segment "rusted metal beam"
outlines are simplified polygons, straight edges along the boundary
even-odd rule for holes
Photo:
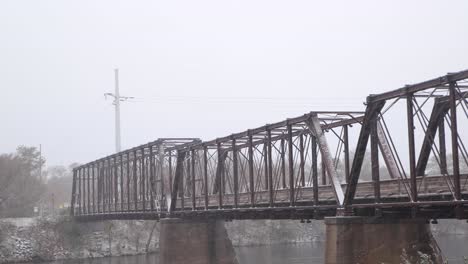
[[[177,161],[175,173],[172,186],[172,192],[170,196],[169,198],[168,196],[168,208],[169,213],[174,212],[176,208],[177,201],[177,197],[179,192],[179,187],[183,187],[184,186],[179,186],[181,181],[181,178],[183,178],[184,162],[186,154],[186,152],[185,151],[181,151],[177,153]],[[183,196],[182,198],[182,202],[184,200]]]
[[[350,170],[349,143],[349,138],[348,125],[344,125],[343,128],[343,136],[344,152],[345,178],[346,182],[349,182]]]
[[[154,187],[155,181],[155,171],[154,159],[153,146],[150,146],[149,149],[149,175],[148,188],[150,196],[150,209],[153,210],[155,209],[154,204],[154,198],[155,191]]]
[[[131,200],[130,179],[130,160],[129,158],[130,154],[128,151],[126,154],[127,159],[126,164],[126,176],[127,194],[127,210],[130,211],[131,205]]]
[[[407,118],[408,142],[409,160],[410,176],[411,200],[415,203],[418,199],[417,182],[416,177],[415,150],[414,125],[413,102],[413,98],[412,94],[408,94],[406,99],[407,105],[407,112],[406,110]]]
[[[196,208],[196,180],[195,161],[196,153],[194,149],[191,149],[190,154],[190,165],[191,187],[192,205],[192,210],[195,210]]]
[[[317,205],[319,202],[319,198],[318,187],[319,189],[318,182],[318,168],[317,141],[316,137],[312,135],[311,137],[311,141],[312,161],[312,171],[313,191],[313,195],[314,205]]]
[[[304,140],[304,136],[305,135],[301,134],[299,136],[299,148],[300,166],[300,181],[301,187],[304,187],[305,185],[305,153]]]
[[[376,103],[367,104],[365,117],[362,123],[357,145],[350,173],[350,177],[346,191],[343,203],[345,207],[351,205],[355,196],[357,184],[358,182],[367,145],[370,133],[370,121],[378,115],[383,107],[386,101],[380,101]]]
[[[414,94],[416,92],[421,91],[426,89],[440,86],[448,84],[451,82],[455,82],[459,80],[468,79],[468,70],[459,72],[449,74],[434,79],[415,84],[406,86],[402,88],[388,92],[368,97],[368,103],[383,101],[390,99]]]
[[[439,134],[438,132],[439,138],[439,143],[440,161],[440,170],[441,174],[445,175],[448,174],[447,165],[446,145],[445,136],[445,121],[446,120],[443,119],[439,120],[438,128]]]
[[[88,214],[91,213],[91,209],[90,211],[91,205],[91,199],[90,178],[90,168],[88,165],[86,168],[87,187],[87,212]]]
[[[137,211],[138,211],[138,184],[137,165],[137,152],[136,148],[133,152],[133,190],[133,194],[134,210]]]
[[[271,132],[269,129],[267,132],[268,144],[267,142],[268,158],[268,181],[269,201],[269,206],[272,207],[274,206],[274,199],[273,180],[273,168],[272,151]]]
[[[285,189],[287,185],[286,184],[286,163],[285,158],[286,154],[285,147],[285,140],[283,137],[280,142],[280,152],[281,172],[281,178],[282,188]]]
[[[93,213],[96,213],[96,209],[95,196],[95,179],[96,181],[95,172],[95,164],[93,164],[92,167],[92,201],[93,207],[92,205],[93,211],[92,209]]]
[[[378,146],[379,142],[378,129],[378,122],[377,117],[372,120],[371,121],[371,164],[372,176],[372,180],[374,187],[374,199],[375,203],[380,203],[380,185],[379,162],[379,155]]]
[[[288,139],[287,137],[288,143],[288,159],[289,179],[289,199],[290,205],[291,207],[295,205],[295,191],[294,170],[294,162],[293,149],[294,145],[293,143],[292,128],[291,123],[287,125],[288,135],[287,133]]]
[[[312,116],[306,123],[308,127],[312,134],[316,137],[320,152],[323,160],[326,166],[327,171],[337,202],[338,206],[343,206],[344,198],[344,194],[336,171],[331,153],[325,136],[320,125],[320,121],[316,116]]]
[[[450,109],[450,117],[452,149],[452,161],[453,171],[454,193],[456,201],[461,199],[460,171],[459,160],[459,150],[457,122],[457,111],[456,106],[457,108],[456,93],[456,83],[451,81],[449,85]]]
[[[254,166],[253,147],[253,140],[252,135],[249,135],[248,148],[248,170],[249,172],[250,200],[251,207],[254,207],[255,203],[255,193],[254,174]]]
[[[233,176],[234,194],[234,208],[238,208],[239,185],[239,181],[238,162],[238,152],[236,146],[236,141],[234,138],[232,141],[232,146],[233,152],[232,150],[233,165],[232,163],[233,169]]]
[[[379,147],[387,169],[391,178],[394,179],[400,178],[400,173],[395,158],[392,153],[389,142],[388,141],[381,123],[380,120],[377,120],[377,125],[376,125],[378,141],[378,147]]]
[[[203,149],[203,168],[204,186],[204,192],[205,206],[205,210],[208,210],[209,205],[208,188],[209,184],[208,179],[208,150],[206,146]]]
[[[436,100],[434,104],[430,118],[427,127],[425,134],[424,140],[422,145],[417,163],[416,170],[416,175],[421,176],[425,175],[425,172],[431,151],[434,143],[437,130],[442,119],[443,123],[445,115],[449,112],[450,106],[449,101],[444,101]]]

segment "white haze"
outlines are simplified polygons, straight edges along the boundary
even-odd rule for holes
[[[211,139],[301,114],[313,110],[340,109],[361,110],[366,96],[432,78],[450,72],[468,68],[468,1],[275,1],[268,0],[210,1],[122,1],[110,0],[90,1],[2,0],[0,4],[0,153],[13,152],[18,145],[42,145],[49,165],[89,161],[114,152],[113,109],[110,100],[105,101],[103,94],[114,90],[113,69],[119,67],[121,94],[136,97],[135,102],[122,103],[122,141],[124,148],[144,143],[160,137],[197,137]]]

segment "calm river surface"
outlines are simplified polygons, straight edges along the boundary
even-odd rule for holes
[[[252,247],[240,247],[236,248],[236,253],[240,264],[322,264],[323,260],[324,244],[320,242],[316,243],[306,243],[283,245],[260,246]],[[463,264],[463,255],[468,256],[468,245],[466,237],[448,236],[437,237],[439,245],[444,253],[444,256],[449,260],[448,264]],[[149,254],[151,255],[129,256],[121,257],[103,258],[88,260],[77,260],[50,262],[54,264],[164,264],[158,262],[158,254]]]

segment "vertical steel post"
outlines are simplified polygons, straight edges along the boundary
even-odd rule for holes
[[[133,185],[134,192],[133,190],[134,210],[137,211],[138,211],[138,183],[137,164],[137,151],[136,148],[133,152],[133,179],[134,181]]]
[[[282,137],[280,143],[281,151],[280,155],[281,161],[281,170],[282,188],[285,189],[286,189],[286,169],[285,152],[285,139],[283,138]]]
[[[127,152],[126,155],[126,161],[127,159],[126,166],[126,173],[127,197],[127,211],[130,211],[131,207],[130,208],[131,203],[130,199],[131,195],[130,184],[130,152]]]
[[[108,212],[111,212],[113,196],[112,192],[113,188],[112,183],[113,174],[111,162],[111,159],[108,159],[107,174],[108,181],[107,188],[107,198]]]
[[[97,164],[97,212],[100,213],[101,213],[101,209],[102,193],[102,176],[100,164],[100,161],[98,161]]]
[[[268,190],[268,185],[269,187],[268,180],[268,145],[267,141],[268,141],[267,139],[265,143],[264,141],[263,150],[264,150],[263,152],[264,170],[264,190]]]
[[[456,95],[456,91],[455,82],[450,82],[449,86],[450,94],[450,110],[451,130],[452,152],[453,176],[455,197],[457,200],[461,200],[461,194],[460,175],[459,158],[458,141],[457,118],[457,113],[456,106],[457,108]],[[457,209],[457,218],[460,211]]]
[[[374,189],[374,199],[375,203],[379,203],[380,201],[380,185],[379,164],[379,160],[378,143],[379,141],[377,131],[377,120],[375,117],[371,122],[371,160],[372,174],[372,178]]]
[[[104,194],[103,200],[104,198],[103,205],[103,212],[108,212],[108,208],[107,207],[109,203],[108,202],[108,173],[108,161],[106,158],[103,162],[104,166],[104,175],[103,196]]]
[[[86,170],[87,168],[85,164],[84,167],[80,170],[82,170],[81,176],[82,178],[82,191],[83,193],[82,198],[83,214],[87,214],[87,197],[86,182],[87,184],[86,177]]]
[[[92,195],[93,213],[96,213],[96,209],[95,196],[96,196],[95,183],[96,178],[95,175],[95,169],[96,171],[95,163],[94,163],[90,166],[92,166]]]
[[[142,196],[142,207],[143,211],[146,211],[146,188],[145,184],[147,176],[146,175],[145,170],[146,172],[145,153],[144,148],[143,148],[139,151],[141,151],[141,181],[140,179],[142,186],[141,194]]]
[[[312,168],[313,188],[313,193],[314,205],[318,205],[319,200],[318,191],[318,169],[317,140],[315,136],[311,136],[311,140],[312,160]]]
[[[123,154],[120,154],[120,174],[120,194],[120,209],[123,213],[124,209],[124,190],[123,186],[124,176],[123,159]]]
[[[224,164],[222,154],[221,142],[217,142],[217,154],[218,158],[217,167],[217,176],[219,177],[217,189],[218,189],[219,201],[219,209],[222,209],[223,205],[223,188],[222,184],[223,184],[222,178]]]
[[[185,178],[189,175],[186,175],[189,168],[185,168],[185,166],[188,166],[185,163],[186,156],[184,156],[184,157],[181,161],[181,168],[180,170],[181,174],[179,178],[179,196],[181,199],[181,207],[183,211],[185,208],[185,189],[184,185],[187,184],[188,186],[188,183],[186,183],[186,179]],[[189,158],[188,156],[187,159]]]
[[[114,192],[114,211],[118,211],[118,199],[119,195],[118,190],[118,169],[117,160],[117,156],[118,155],[114,156]]]
[[[204,192],[205,206],[205,210],[208,210],[209,205],[208,188],[209,184],[208,183],[208,153],[207,146],[204,146],[203,149],[203,161],[204,179]]]
[[[233,165],[233,178],[234,184],[233,182],[234,188],[234,208],[238,208],[238,197],[239,193],[238,182],[238,156],[236,143],[236,139],[232,139],[232,145]]]
[[[86,173],[87,167],[83,167],[82,170],[82,176],[83,192],[82,201],[83,209],[83,213],[86,214],[88,213],[87,202],[87,197],[86,182],[87,184]]]
[[[349,148],[349,138],[348,125],[344,125],[343,128],[344,154],[345,164],[345,178],[347,184],[349,182],[350,168]]]
[[[414,125],[413,102],[413,94],[408,94],[406,99],[407,103],[407,111],[408,133],[409,156],[410,175],[411,191],[412,197],[412,201],[415,202],[418,200],[417,187],[417,183],[415,167],[415,148],[414,129]]]
[[[111,178],[110,171],[110,160],[106,159],[107,165],[105,168],[106,172],[105,196],[106,200],[106,209],[108,213],[110,210],[110,194],[111,196],[110,187],[110,176]]]
[[[304,187],[305,187],[305,162],[304,147],[304,143],[303,134],[301,134],[300,133],[299,138],[300,164],[300,178],[301,186]]]
[[[172,168],[172,151],[169,151],[168,156],[169,154],[168,158],[169,172],[168,171],[169,175],[169,188],[172,195],[173,190],[172,192],[172,189],[173,185],[172,174],[173,169]]]
[[[77,170],[78,186],[78,205],[79,209],[78,211],[79,215],[81,215],[83,210],[81,204],[82,197],[81,175],[81,169],[79,168],[75,170]]]
[[[106,198],[107,212],[110,212],[111,205],[111,179],[112,175],[111,174],[111,170],[110,165],[111,167],[110,160],[111,159],[107,159],[106,174]]]
[[[90,176],[90,166],[92,165],[87,165],[86,168],[87,176],[86,174],[87,180],[87,213],[90,214],[91,210],[91,199]]]
[[[165,202],[167,198],[166,193],[167,189],[166,184],[168,186],[172,185],[170,183],[166,183],[164,167],[165,157],[165,151],[163,143],[158,144],[158,157],[160,176],[160,193],[161,191],[160,198],[160,204],[161,210],[167,202]],[[153,181],[155,181],[157,177],[155,172],[153,176]],[[155,186],[154,187],[152,182],[152,189],[156,187]],[[154,171],[156,171],[156,168],[154,168]],[[158,198],[157,196],[156,199]]]
[[[290,191],[289,193],[290,205],[291,207],[295,205],[295,193],[294,172],[294,164],[293,149],[294,145],[293,144],[292,125],[288,123],[287,125],[287,129],[288,137],[287,136],[288,144],[288,154],[289,182],[289,187]]]
[[[269,206],[272,207],[274,206],[274,199],[273,180],[273,168],[272,153],[272,149],[271,130],[269,129],[267,130],[267,134],[268,160],[268,180],[269,200]]]
[[[196,153],[194,149],[192,149],[191,152],[191,158],[190,156],[191,165],[190,163],[191,169],[191,182],[192,198],[192,210],[196,210],[196,180],[195,161],[195,157]]]
[[[155,188],[154,183],[155,173],[154,156],[153,151],[153,147],[151,144],[149,147],[149,175],[148,188],[150,196],[150,207],[151,211],[154,211],[154,195],[153,193]],[[161,182],[162,184],[162,180],[161,178]]]
[[[250,197],[251,207],[255,207],[255,193],[254,174],[254,169],[253,150],[253,137],[249,130],[248,135],[249,133],[248,142],[248,159],[249,175],[250,193]]]

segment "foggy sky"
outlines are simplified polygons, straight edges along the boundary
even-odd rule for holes
[[[364,110],[362,103],[368,94],[381,92],[468,68],[468,1],[273,1],[269,0],[229,1],[76,1],[2,0],[0,4],[0,125],[0,153],[13,152],[18,145],[42,145],[49,165],[91,161],[114,151],[114,111],[110,100],[104,100],[103,94],[114,90],[113,68],[119,68],[121,94],[136,97],[135,102],[122,103],[122,146],[126,148],[145,143],[160,137],[199,137],[207,140],[298,115],[314,110]]]

